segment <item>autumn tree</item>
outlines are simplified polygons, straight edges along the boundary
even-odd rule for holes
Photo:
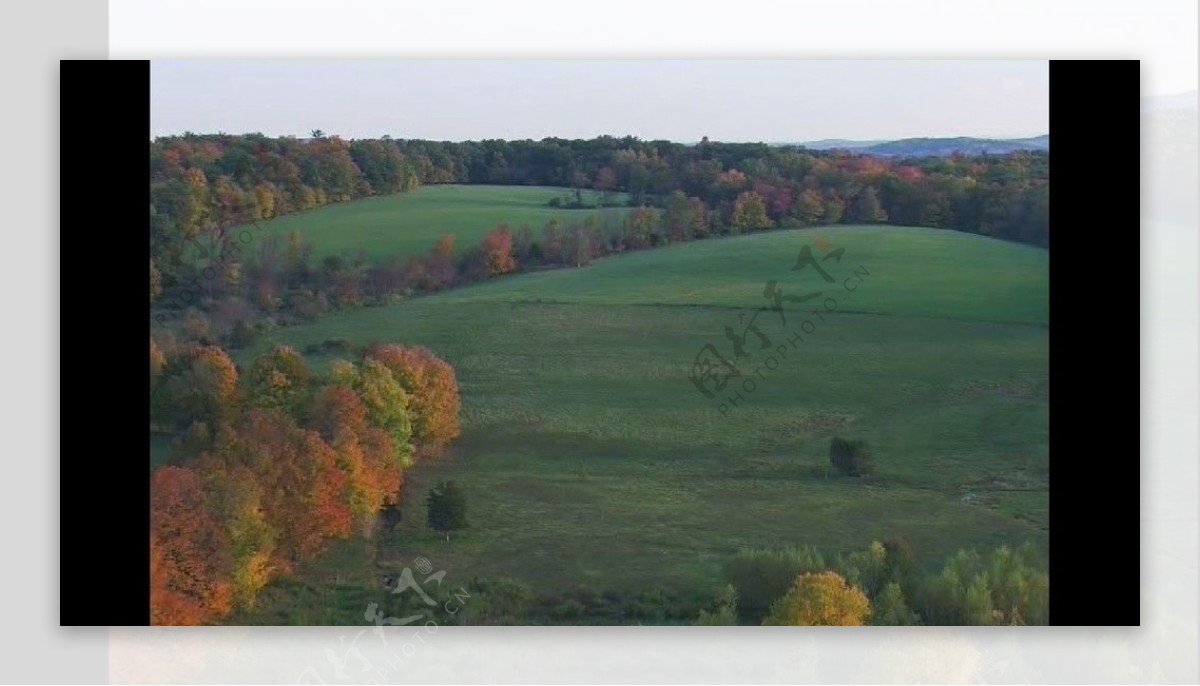
[[[870,602],[863,592],[848,584],[844,578],[832,571],[801,574],[786,595],[773,605],[764,625],[806,626],[859,626],[865,623],[871,612]]]
[[[703,200],[694,196],[689,199],[690,211],[690,218],[688,227],[692,238],[700,239],[708,237],[711,232],[711,228],[709,216],[709,212]]]
[[[481,242],[482,251],[488,275],[493,276],[513,272],[518,268],[514,255],[512,235],[507,225],[501,225],[485,235]]]
[[[291,562],[308,557],[323,549],[326,539],[349,536],[353,517],[346,501],[346,473],[340,470],[337,453],[317,432],[299,427],[293,419],[277,409],[252,408],[241,418],[225,452],[231,463],[245,465],[263,486],[262,507],[268,523],[279,533],[278,548],[284,559]]]
[[[364,360],[354,388],[358,391],[372,425],[379,428],[390,438],[398,467],[410,466],[413,454],[413,425],[410,407],[412,400],[393,372],[382,362],[376,359],[370,358]]]
[[[267,523],[262,500],[262,486],[252,471],[242,465],[229,464],[215,455],[204,455],[196,461],[196,470],[203,476],[209,495],[209,512],[221,522],[227,542],[230,566],[229,579],[231,586],[233,606],[240,608],[253,608],[259,592],[278,571],[275,558],[277,532]]]
[[[662,220],[669,238],[673,242],[681,242],[692,238],[691,224],[692,220],[692,204],[684,193],[680,191],[674,191],[667,199],[665,209],[662,216]]]
[[[199,346],[178,351],[173,360],[169,360],[161,382],[164,386],[161,391],[156,390],[156,399],[160,401],[166,415],[180,428],[197,421],[215,424],[228,419],[235,405],[238,375],[235,365],[224,351],[214,346]]]
[[[413,440],[422,448],[435,451],[457,438],[460,432],[459,416],[460,400],[454,370],[449,364],[424,347],[405,347],[393,344],[372,346],[367,352],[367,358],[379,361],[390,371],[409,396],[409,415],[411,419]]]
[[[845,202],[836,190],[831,190],[825,194],[824,201],[824,211],[821,220],[823,224],[836,224],[841,222],[844,216],[846,207]]]
[[[219,522],[210,510],[202,480],[194,471],[181,467],[168,466],[157,469],[151,475],[150,485],[151,605],[151,623],[157,625],[197,625],[221,617],[231,609],[232,589],[229,579],[231,567],[229,542]]]
[[[601,193],[601,204],[607,206],[609,203],[610,194],[617,188],[617,180],[615,172],[611,167],[607,166],[598,169],[594,183],[594,188]]]
[[[804,225],[810,225],[818,223],[824,216],[826,207],[820,193],[813,189],[805,189],[793,206],[792,211],[795,217]]]
[[[757,193],[753,191],[745,191],[737,196],[732,209],[731,225],[735,233],[743,233],[772,227],[773,223],[768,216],[763,198]]]
[[[452,234],[444,234],[438,240],[422,264],[421,269],[422,282],[420,286],[426,290],[438,290],[452,285],[458,280],[458,273],[455,261],[456,251],[456,237]]]
[[[651,207],[639,207],[630,211],[624,221],[624,245],[630,249],[641,249],[651,246],[656,240],[656,231],[659,225],[659,211]]]
[[[452,481],[442,481],[429,494],[426,502],[427,508],[427,526],[445,535],[447,542],[450,538],[450,532],[464,528],[468,525],[465,493]]]
[[[309,427],[317,431],[327,440],[333,440],[339,433],[348,432],[356,436],[365,432],[368,427],[367,410],[359,395],[349,386],[333,384],[322,387],[315,395],[309,409]]]
[[[255,359],[245,377],[245,383],[247,400],[252,406],[266,408],[279,408],[289,412],[299,411],[307,402],[311,394],[312,373],[302,355],[291,346],[277,345]]]

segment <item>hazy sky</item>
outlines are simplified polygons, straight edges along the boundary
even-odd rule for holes
[[[307,136],[313,128],[348,138],[393,137],[444,140],[590,137],[607,134],[691,142],[704,136],[721,141],[808,141],[826,138],[869,139],[938,136],[1021,137],[1048,133],[1049,101],[1048,63],[1044,61],[830,61],[606,60],[540,61],[488,60],[293,61],[191,60],[152,62],[151,135],[225,132]]]

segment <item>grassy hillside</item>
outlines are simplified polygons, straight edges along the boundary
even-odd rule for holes
[[[462,392],[464,433],[450,454],[408,473],[403,521],[396,533],[373,544],[348,542],[288,580],[272,583],[258,610],[238,622],[282,623],[300,621],[359,623],[377,573],[427,556],[455,587],[472,579],[516,578],[540,593],[563,593],[578,585],[629,590],[658,586],[701,598],[720,586],[722,564],[740,547],[810,543],[838,550],[862,547],[872,539],[903,534],[911,541],[920,559],[933,564],[960,547],[1047,540],[1048,385],[1047,252],[960,233],[912,228],[840,227],[704,241],[606,259],[587,268],[515,276],[394,306],[361,309],[278,331],[242,355],[243,362],[275,342],[303,347],[333,337],[426,344],[456,367]],[[817,291],[837,299],[836,312],[809,315],[822,299],[785,306],[786,325],[771,311],[756,320],[772,347],[763,352],[755,335],[747,337],[743,378],[709,401],[687,380],[694,358],[705,343],[736,360],[723,330],[764,306],[763,284],[774,279],[787,295]],[[448,543],[424,528],[423,499],[434,481],[456,479],[468,492],[471,526]],[[879,477],[870,483],[827,474],[829,438],[836,435],[867,439],[875,448]],[[822,263],[837,280],[827,284],[811,270],[789,271],[801,249],[821,233],[845,254]],[[756,387],[723,415],[718,406],[747,377]],[[849,292],[843,285],[861,265],[869,272]],[[786,351],[769,370],[767,356],[782,344]],[[797,331],[805,342],[788,346]]]
[[[679,305],[754,308],[768,304],[761,295],[766,281],[775,280],[786,292],[801,295],[817,290],[841,290],[841,286],[812,279],[813,272],[792,272],[800,247],[819,233],[844,250],[844,264],[832,260],[823,266],[850,273],[861,264],[870,272],[871,286],[846,305],[853,312],[1033,324],[1048,324],[1048,253],[1043,249],[957,232],[905,227],[838,226],[796,231],[779,231],[683,244],[606,259],[582,271],[559,269],[447,292],[430,301],[447,303],[548,301],[594,305]]]
[[[460,249],[478,242],[483,235],[500,223],[507,223],[515,231],[522,224],[528,224],[538,237],[544,225],[554,217],[566,224],[585,221],[586,216],[607,214],[616,222],[624,211],[621,207],[602,210],[571,210],[550,208],[547,204],[554,197],[567,197],[570,189],[545,187],[462,185],[423,186],[411,192],[330,205],[310,211],[280,217],[259,223],[263,230],[283,237],[298,229],[313,246],[315,256],[364,254],[372,262],[394,256],[405,256],[427,252],[442,234],[456,234]],[[586,191],[583,196],[586,203],[597,204],[598,194]],[[613,194],[616,202],[624,202],[624,194]]]

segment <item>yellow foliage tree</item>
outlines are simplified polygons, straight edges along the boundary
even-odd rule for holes
[[[835,572],[827,571],[818,573],[801,574],[787,594],[773,605],[763,625],[804,626],[857,626],[865,624],[871,610],[868,598],[858,589],[848,584],[844,578]]]

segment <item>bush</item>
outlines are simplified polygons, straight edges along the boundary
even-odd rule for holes
[[[862,440],[847,440],[835,436],[830,442],[830,461],[834,468],[849,476],[871,476],[874,472],[874,458],[869,446]]]
[[[657,587],[651,587],[642,592],[638,597],[627,603],[626,614],[631,618],[653,624],[660,624],[665,621],[670,603],[664,591]]]
[[[477,581],[473,584],[472,595],[464,604],[461,620],[463,624],[490,625],[506,625],[527,624],[529,610],[535,599],[533,591],[526,584],[510,579],[500,579],[493,581]]]

